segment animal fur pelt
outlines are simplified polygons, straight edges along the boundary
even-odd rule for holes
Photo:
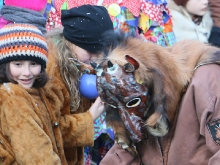
[[[146,138],[148,133],[154,136],[165,136],[174,125],[174,118],[178,108],[177,108],[181,98],[182,93],[185,91],[193,75],[194,71],[198,66],[213,63],[220,63],[220,49],[197,41],[185,40],[187,41],[181,41],[170,47],[162,47],[152,43],[143,41],[141,38],[136,38],[129,34],[125,34],[121,32],[116,32],[112,33],[110,32],[106,34],[106,40],[108,44],[106,46],[104,62],[100,64],[93,65],[97,72],[98,77],[105,77],[107,71],[108,65],[107,61],[111,61],[112,65],[117,64],[123,69],[128,62],[125,58],[126,54],[134,59],[139,65],[138,69],[134,70],[133,75],[136,81],[140,84],[144,84],[148,94],[148,101],[146,110],[147,112],[144,117],[141,117],[142,121],[142,126],[141,130],[147,130],[141,133],[143,134],[147,134],[141,137]],[[110,89],[108,94],[109,98],[105,98],[107,94],[103,95],[105,83],[98,82],[99,95],[104,102],[107,102],[106,107],[106,123],[113,128],[115,135],[115,142],[120,144],[123,148],[127,150],[133,155],[137,155],[135,143],[132,139],[120,112],[121,105],[118,107],[112,107],[109,102],[109,99],[116,99],[120,100],[118,93],[111,92],[111,90],[117,87],[109,86]]]

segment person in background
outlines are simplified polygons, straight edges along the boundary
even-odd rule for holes
[[[220,0],[209,0],[209,5],[211,13],[211,16],[213,20],[214,25],[213,23],[213,25],[209,39],[209,43],[215,46],[216,46],[220,47],[220,9],[219,11],[220,7]]]
[[[13,23],[24,23],[31,24],[39,28],[43,34],[46,33],[46,23],[47,19],[45,18],[43,14],[44,14],[47,3],[47,0],[36,0],[32,1],[28,0],[4,0],[4,4],[2,8],[0,10],[0,28],[1,28],[5,25]]]
[[[208,43],[208,41],[210,34],[212,26],[212,20],[208,6],[208,0],[168,0],[168,8],[170,11],[172,19],[173,25],[173,30],[176,37],[177,42],[182,40],[189,39],[198,40],[204,43]]]
[[[102,53],[104,46],[103,41],[104,37],[102,34],[107,31],[113,31],[113,25],[111,20],[105,7],[101,6],[83,5],[81,6],[61,11],[61,20],[63,28],[54,29],[45,34],[49,48],[49,62],[46,71],[48,74],[50,79],[46,86],[48,86],[47,98],[53,98],[50,93],[55,93],[60,97],[60,100],[64,100],[63,107],[60,107],[61,111],[60,110],[61,115],[65,117],[65,125],[60,124],[60,126],[64,144],[65,156],[69,165],[75,164],[79,165],[84,163],[84,146],[92,146],[94,142],[93,135],[94,137],[93,122],[101,113],[94,111],[96,117],[92,117],[88,110],[92,103],[97,104],[101,104],[100,98],[89,99],[82,96],[79,89],[81,81],[79,81],[82,74],[78,69],[77,65],[78,64],[69,59],[74,59],[80,63],[83,63],[89,65],[91,60],[98,60],[98,58]],[[74,133],[69,134],[69,130],[74,130]],[[54,109],[58,109],[59,107],[51,105]],[[55,98],[53,102],[56,102]]]

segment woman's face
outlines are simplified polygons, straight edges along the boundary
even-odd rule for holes
[[[208,6],[208,0],[189,0],[186,4],[186,9],[189,13],[192,16],[196,15],[198,16],[202,16],[207,12]]]
[[[25,88],[31,88],[33,85],[37,76],[41,73],[41,65],[33,61],[11,61],[9,64],[10,76],[11,74],[12,79]]]
[[[89,64],[90,62],[91,57],[90,53],[83,49],[77,46],[74,47],[74,52],[76,55],[78,60],[84,63],[85,63]]]
[[[97,57],[98,55],[90,53],[84,49],[81,48],[77,46],[74,47],[74,52],[76,55],[78,60],[84,63],[89,64],[90,64],[91,58],[93,59]]]

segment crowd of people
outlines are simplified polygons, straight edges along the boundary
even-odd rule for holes
[[[81,83],[80,79],[83,73],[80,69],[80,64],[90,67],[90,61],[102,63],[104,52],[109,49],[105,34],[110,34],[119,31],[133,34],[144,42],[149,42],[160,46],[165,50],[184,40],[195,40],[205,44],[209,44],[216,51],[216,56],[220,56],[218,51],[220,31],[219,8],[219,1],[213,0],[138,0],[131,1],[127,0],[80,1],[67,0],[5,0],[0,3],[0,115],[0,164],[9,165],[49,164],[55,165],[124,164],[135,164],[146,163],[143,161],[139,161],[119,145],[114,143],[113,129],[105,127],[105,109],[106,105],[100,97],[89,99],[81,95],[79,87]],[[192,157],[179,153],[185,161],[176,157],[168,156],[168,160],[158,159],[152,153],[144,152],[140,154],[150,154],[146,157],[162,165],[172,165],[177,160],[180,165],[190,164],[195,165],[216,165],[219,160],[220,149],[219,145],[220,137],[218,133],[220,125],[219,102],[219,79],[215,77],[219,72],[219,64],[212,64],[196,68],[195,74],[189,82],[184,97],[180,102],[182,106],[179,112],[178,120],[174,137],[185,136],[183,144],[195,147],[188,153],[197,153]],[[175,155],[175,151],[179,145],[175,139],[170,145],[171,155]],[[193,111],[192,118],[186,121],[190,124],[183,125],[185,116]],[[193,138],[199,140],[192,143],[186,143],[186,141]],[[183,135],[187,130],[193,134]],[[196,136],[191,131],[196,131]],[[105,139],[100,141],[100,136]],[[189,54],[193,50],[187,50]]]

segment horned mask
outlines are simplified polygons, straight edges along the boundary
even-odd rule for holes
[[[103,101],[112,107],[117,108],[122,119],[128,131],[133,142],[138,142],[145,137],[143,137],[143,132],[146,132],[142,129],[143,123],[143,118],[145,117],[146,113],[148,97],[148,91],[147,87],[143,85],[138,83],[135,79],[134,75],[134,71],[139,68],[139,63],[134,59],[126,54],[125,58],[128,62],[123,66],[121,66],[116,63],[114,64],[110,61],[108,61],[107,66],[101,67],[97,64],[93,62],[91,63],[93,67],[96,71],[97,77],[97,87],[99,95]]]

